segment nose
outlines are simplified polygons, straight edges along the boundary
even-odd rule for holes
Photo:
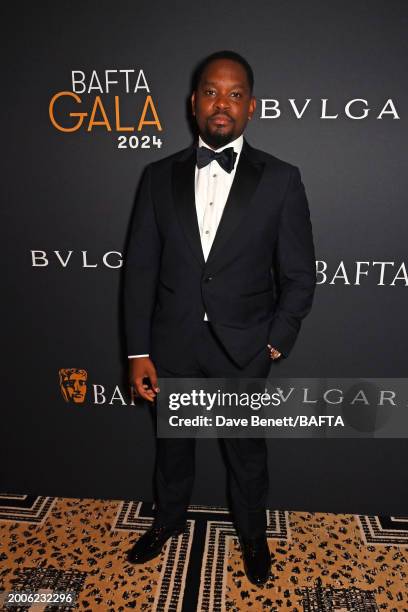
[[[227,97],[220,95],[216,98],[214,105],[217,110],[224,110],[229,108],[229,101]]]

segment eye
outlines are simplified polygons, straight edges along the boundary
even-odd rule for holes
[[[242,97],[242,94],[239,92],[232,92],[232,95],[235,97]]]
[[[206,89],[204,93],[207,94],[211,95],[215,93],[216,92],[212,89]]]

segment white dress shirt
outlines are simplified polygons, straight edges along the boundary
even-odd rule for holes
[[[231,173],[224,171],[217,161],[213,160],[203,168],[199,169],[196,164],[195,171],[195,203],[202,248],[205,261],[207,260],[209,253],[217,231],[234,178],[243,144],[243,135],[241,134],[237,139],[215,150],[217,152],[221,151],[225,148],[232,146],[237,155],[233,169]],[[199,135],[198,145],[210,148]],[[150,356],[147,354],[141,355],[130,355],[129,358]],[[204,321],[208,321],[207,312],[204,315]]]

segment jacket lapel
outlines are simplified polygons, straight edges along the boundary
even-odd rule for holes
[[[205,264],[201,243],[195,203],[195,172],[196,158],[195,147],[191,146],[186,151],[181,159],[173,162],[172,181],[173,197],[180,224],[184,231],[189,244],[194,255],[202,266]]]
[[[193,253],[202,266],[207,265],[214,262],[215,257],[221,254],[222,248],[241,221],[243,217],[250,207],[252,197],[260,180],[262,174],[264,163],[257,160],[255,151],[247,142],[244,137],[243,145],[235,175],[211,249],[206,262],[202,250],[195,201],[195,172],[196,158],[194,145],[187,150],[181,159],[173,163],[173,195],[180,222],[183,228]]]
[[[240,223],[242,219],[250,208],[252,197],[259,183],[263,169],[263,163],[255,162],[253,151],[245,139],[243,145],[235,175],[223,212],[206,264],[213,264],[216,257],[220,255],[223,247],[231,235]]]

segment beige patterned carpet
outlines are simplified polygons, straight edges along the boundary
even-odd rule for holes
[[[126,563],[126,552],[151,523],[154,512],[152,504],[136,501],[75,499],[3,494],[0,498],[0,609],[9,611],[32,610],[71,610],[66,606],[47,607],[43,604],[5,607],[4,601],[7,591],[23,589],[33,593],[63,591],[74,591],[78,610],[113,612],[131,610],[171,612],[303,611],[371,611],[408,612],[408,517],[394,517],[296,512],[268,511],[268,541],[272,559],[272,575],[263,588],[256,588],[245,577],[237,537],[227,509],[218,507],[189,506],[189,531],[168,541],[160,556],[143,566],[134,566]]]

